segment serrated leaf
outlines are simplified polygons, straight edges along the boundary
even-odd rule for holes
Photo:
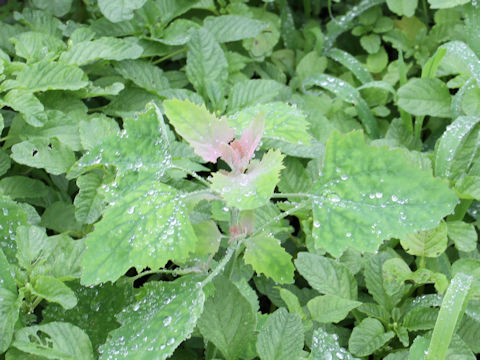
[[[51,60],[57,56],[59,52],[66,47],[63,41],[51,35],[39,32],[24,32],[12,38],[11,40],[15,45],[15,49],[16,55],[21,57],[30,62],[35,62],[43,60]]]
[[[220,194],[226,202],[228,206],[236,207],[242,210],[254,209],[267,204],[273,193],[275,187],[279,180],[279,174],[283,167],[282,162],[283,156],[279,151],[271,150],[263,156],[262,161],[252,160],[247,169],[246,173],[234,174],[223,174],[219,172],[214,173],[211,180],[211,188]]]
[[[4,353],[9,346],[14,332],[14,327],[19,315],[19,310],[23,299],[18,299],[17,287],[13,275],[6,257],[0,248],[0,325],[0,352]]]
[[[256,346],[258,354],[261,360],[287,360],[298,359],[304,345],[304,329],[300,318],[298,314],[290,314],[285,308],[280,308],[269,316],[258,336]]]
[[[204,29],[200,29],[192,33],[188,43],[188,47],[186,73],[188,78],[198,92],[202,94],[207,94],[207,88],[214,85],[220,89],[224,86],[228,76],[228,64],[224,52],[211,33]]]
[[[143,48],[135,42],[129,41],[122,39],[110,37],[103,37],[96,40],[90,41],[83,41],[75,44],[61,55],[59,61],[71,65],[84,65],[99,60],[114,60],[119,61],[129,59],[137,59],[143,54]]]
[[[451,98],[448,88],[441,80],[434,78],[414,78],[400,88],[398,90],[398,105],[407,112],[416,116],[422,116],[451,117],[451,112],[450,108]]]
[[[157,95],[161,96],[161,91],[169,88],[169,82],[160,68],[148,62],[141,60],[125,60],[115,64],[114,68],[123,78],[131,80],[137,85],[142,88]]]
[[[198,278],[184,277],[171,282],[151,282],[144,285],[137,297],[137,301],[125,308],[117,316],[118,321],[122,324],[120,328],[112,331],[106,343],[100,347],[100,360],[127,359],[135,358],[149,360],[159,359],[163,360],[169,357],[178,346],[182,342],[192,333],[204,306],[205,296],[202,287],[196,286]]]
[[[304,252],[298,254],[295,264],[299,272],[308,282],[313,288],[323,294],[339,296],[340,298],[355,300],[357,297],[357,283],[351,272],[342,264],[331,259],[325,257]]]
[[[323,323],[336,323],[346,318],[349,312],[362,304],[361,302],[347,299],[334,295],[325,295],[321,296],[318,296],[306,303],[313,320]]]
[[[204,20],[203,27],[211,33],[216,40],[220,43],[236,41],[248,38],[256,37],[259,34],[268,26],[268,23],[242,16],[234,15],[220,15],[222,16],[208,17]]]
[[[126,20],[133,19],[133,11],[142,7],[147,0],[98,0],[98,6],[103,15],[109,20],[114,23]]]
[[[276,282],[281,284],[292,283],[294,274],[294,268],[291,255],[287,253],[276,238],[265,233],[264,233],[249,239],[246,242],[246,248],[244,256],[245,263],[250,264],[255,271],[259,274],[262,273]]]
[[[118,323],[115,319],[114,315],[120,312],[133,299],[132,290],[129,284],[123,284],[119,283],[113,284],[108,283],[93,287],[85,287],[76,282],[69,284],[78,300],[77,306],[67,311],[59,305],[55,304],[48,304],[42,312],[42,315],[45,322],[56,321],[63,321],[72,323],[85,331],[88,335],[95,350],[102,344],[104,344],[109,332],[119,327]]]
[[[175,99],[163,101],[165,113],[176,130],[194,149],[196,153],[206,161],[215,162],[222,153],[224,148],[234,137],[234,131],[229,126],[226,120],[222,118],[218,119],[215,115],[209,112],[204,105],[200,106],[188,101],[182,101]]]
[[[58,175],[68,171],[75,161],[75,156],[72,150],[60,143],[56,138],[48,139],[41,139],[39,138],[28,141],[24,141],[20,143],[16,144],[12,147],[12,159],[18,163],[30,166],[36,168],[43,168],[48,172],[54,175]]]
[[[75,216],[78,222],[88,224],[93,224],[100,216],[104,208],[105,204],[104,196],[98,191],[103,182],[103,177],[98,173],[92,172],[79,177],[76,182],[80,192],[76,196],[74,201],[75,211]]]
[[[36,325],[22,328],[16,331],[13,346],[22,351],[37,356],[43,356],[50,359],[65,359],[94,360],[91,342],[86,334],[80,329],[72,324],[59,322],[52,322],[44,325]]]
[[[0,207],[3,211],[0,211],[0,224],[2,225],[0,228],[0,250],[2,250],[6,257],[9,263],[15,264],[17,262],[16,257],[17,245],[16,247],[15,236],[17,227],[23,225],[28,225],[27,214],[25,210],[19,204],[0,194]]]
[[[382,324],[379,320],[371,318],[363,319],[360,324],[356,326],[353,330],[349,340],[349,350],[354,354],[358,356],[367,356],[373,353],[384,345],[395,336],[395,332],[391,331],[386,332]]]
[[[323,248],[338,258],[346,248],[352,247],[360,251],[376,251],[383,239],[394,237],[403,237],[415,230],[432,227],[444,216],[452,212],[457,202],[456,196],[441,180],[432,178],[430,174],[410,165],[400,151],[390,151],[385,149],[365,146],[362,132],[354,132],[344,135],[334,132],[327,143],[322,174],[310,193],[313,197],[313,235],[316,247]]]
[[[4,90],[14,88],[27,90],[31,92],[35,92],[51,90],[77,90],[87,86],[88,82],[85,73],[79,68],[75,66],[53,62],[45,61],[27,65],[18,72],[15,80],[7,80],[2,85]]]
[[[464,221],[451,221],[447,223],[447,229],[448,237],[454,242],[455,246],[459,251],[470,252],[475,250],[477,246],[478,238],[477,233],[473,224],[462,222]]]
[[[13,89],[8,92],[2,99],[2,103],[23,114],[26,122],[31,125],[37,127],[43,126],[46,121],[47,121],[47,117],[44,111],[44,106],[40,101],[31,91],[22,89]]]
[[[205,339],[213,343],[222,353],[226,358],[233,359],[239,358],[244,351],[246,346],[254,337],[254,333],[256,322],[256,316],[249,302],[243,296],[236,286],[229,280],[223,276],[219,276],[214,280],[215,290],[215,294],[206,301],[204,311],[198,322],[198,326]]]
[[[402,247],[404,248],[407,253],[417,256],[436,257],[440,256],[446,249],[448,240],[447,237],[447,227],[446,223],[442,221],[439,226],[438,226],[433,229],[410,234],[400,239]]]
[[[290,91],[286,86],[274,80],[260,79],[253,79],[235,83],[231,89],[228,104],[228,111],[231,112],[240,110],[245,108],[245,107],[277,100],[284,94],[288,94]]]
[[[62,282],[53,277],[49,276],[40,276],[35,278],[32,282],[32,294],[44,299],[50,302],[54,302],[59,304],[66,309],[70,309],[77,305],[77,299],[73,291],[67,286]]]

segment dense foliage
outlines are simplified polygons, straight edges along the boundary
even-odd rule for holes
[[[475,0],[97,0],[2,0],[0,10],[0,360],[225,359],[295,360],[362,359],[414,360],[475,359],[480,352],[480,255],[478,244],[480,178],[480,7]]]

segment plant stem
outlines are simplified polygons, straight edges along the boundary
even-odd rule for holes
[[[172,165],[171,168],[183,171],[190,175],[199,181],[203,184],[208,187],[210,187],[210,183],[206,180],[200,176],[195,172],[188,169],[186,169],[178,165]]]
[[[169,54],[162,57],[153,62],[154,65],[158,64],[175,56],[180,54],[186,50],[183,46],[182,48],[178,49],[179,50],[174,51]]]
[[[229,262],[233,255],[240,246],[243,243],[244,239],[239,239],[238,241],[234,242],[228,247],[225,255],[221,260],[216,267],[202,282],[202,287],[209,283],[210,282],[222,271],[223,271],[227,263]]]

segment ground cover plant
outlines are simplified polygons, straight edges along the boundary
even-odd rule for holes
[[[302,0],[42,0],[0,1],[0,360],[175,359],[249,359],[272,360],[366,359],[411,360],[475,359],[480,352],[480,255],[478,244],[480,181],[480,5],[474,0]]]

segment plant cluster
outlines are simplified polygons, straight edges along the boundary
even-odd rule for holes
[[[478,243],[480,176],[480,6],[476,0],[93,0],[0,0],[0,360],[224,359],[297,360],[355,359],[417,360],[474,359],[480,352],[480,254]]]

